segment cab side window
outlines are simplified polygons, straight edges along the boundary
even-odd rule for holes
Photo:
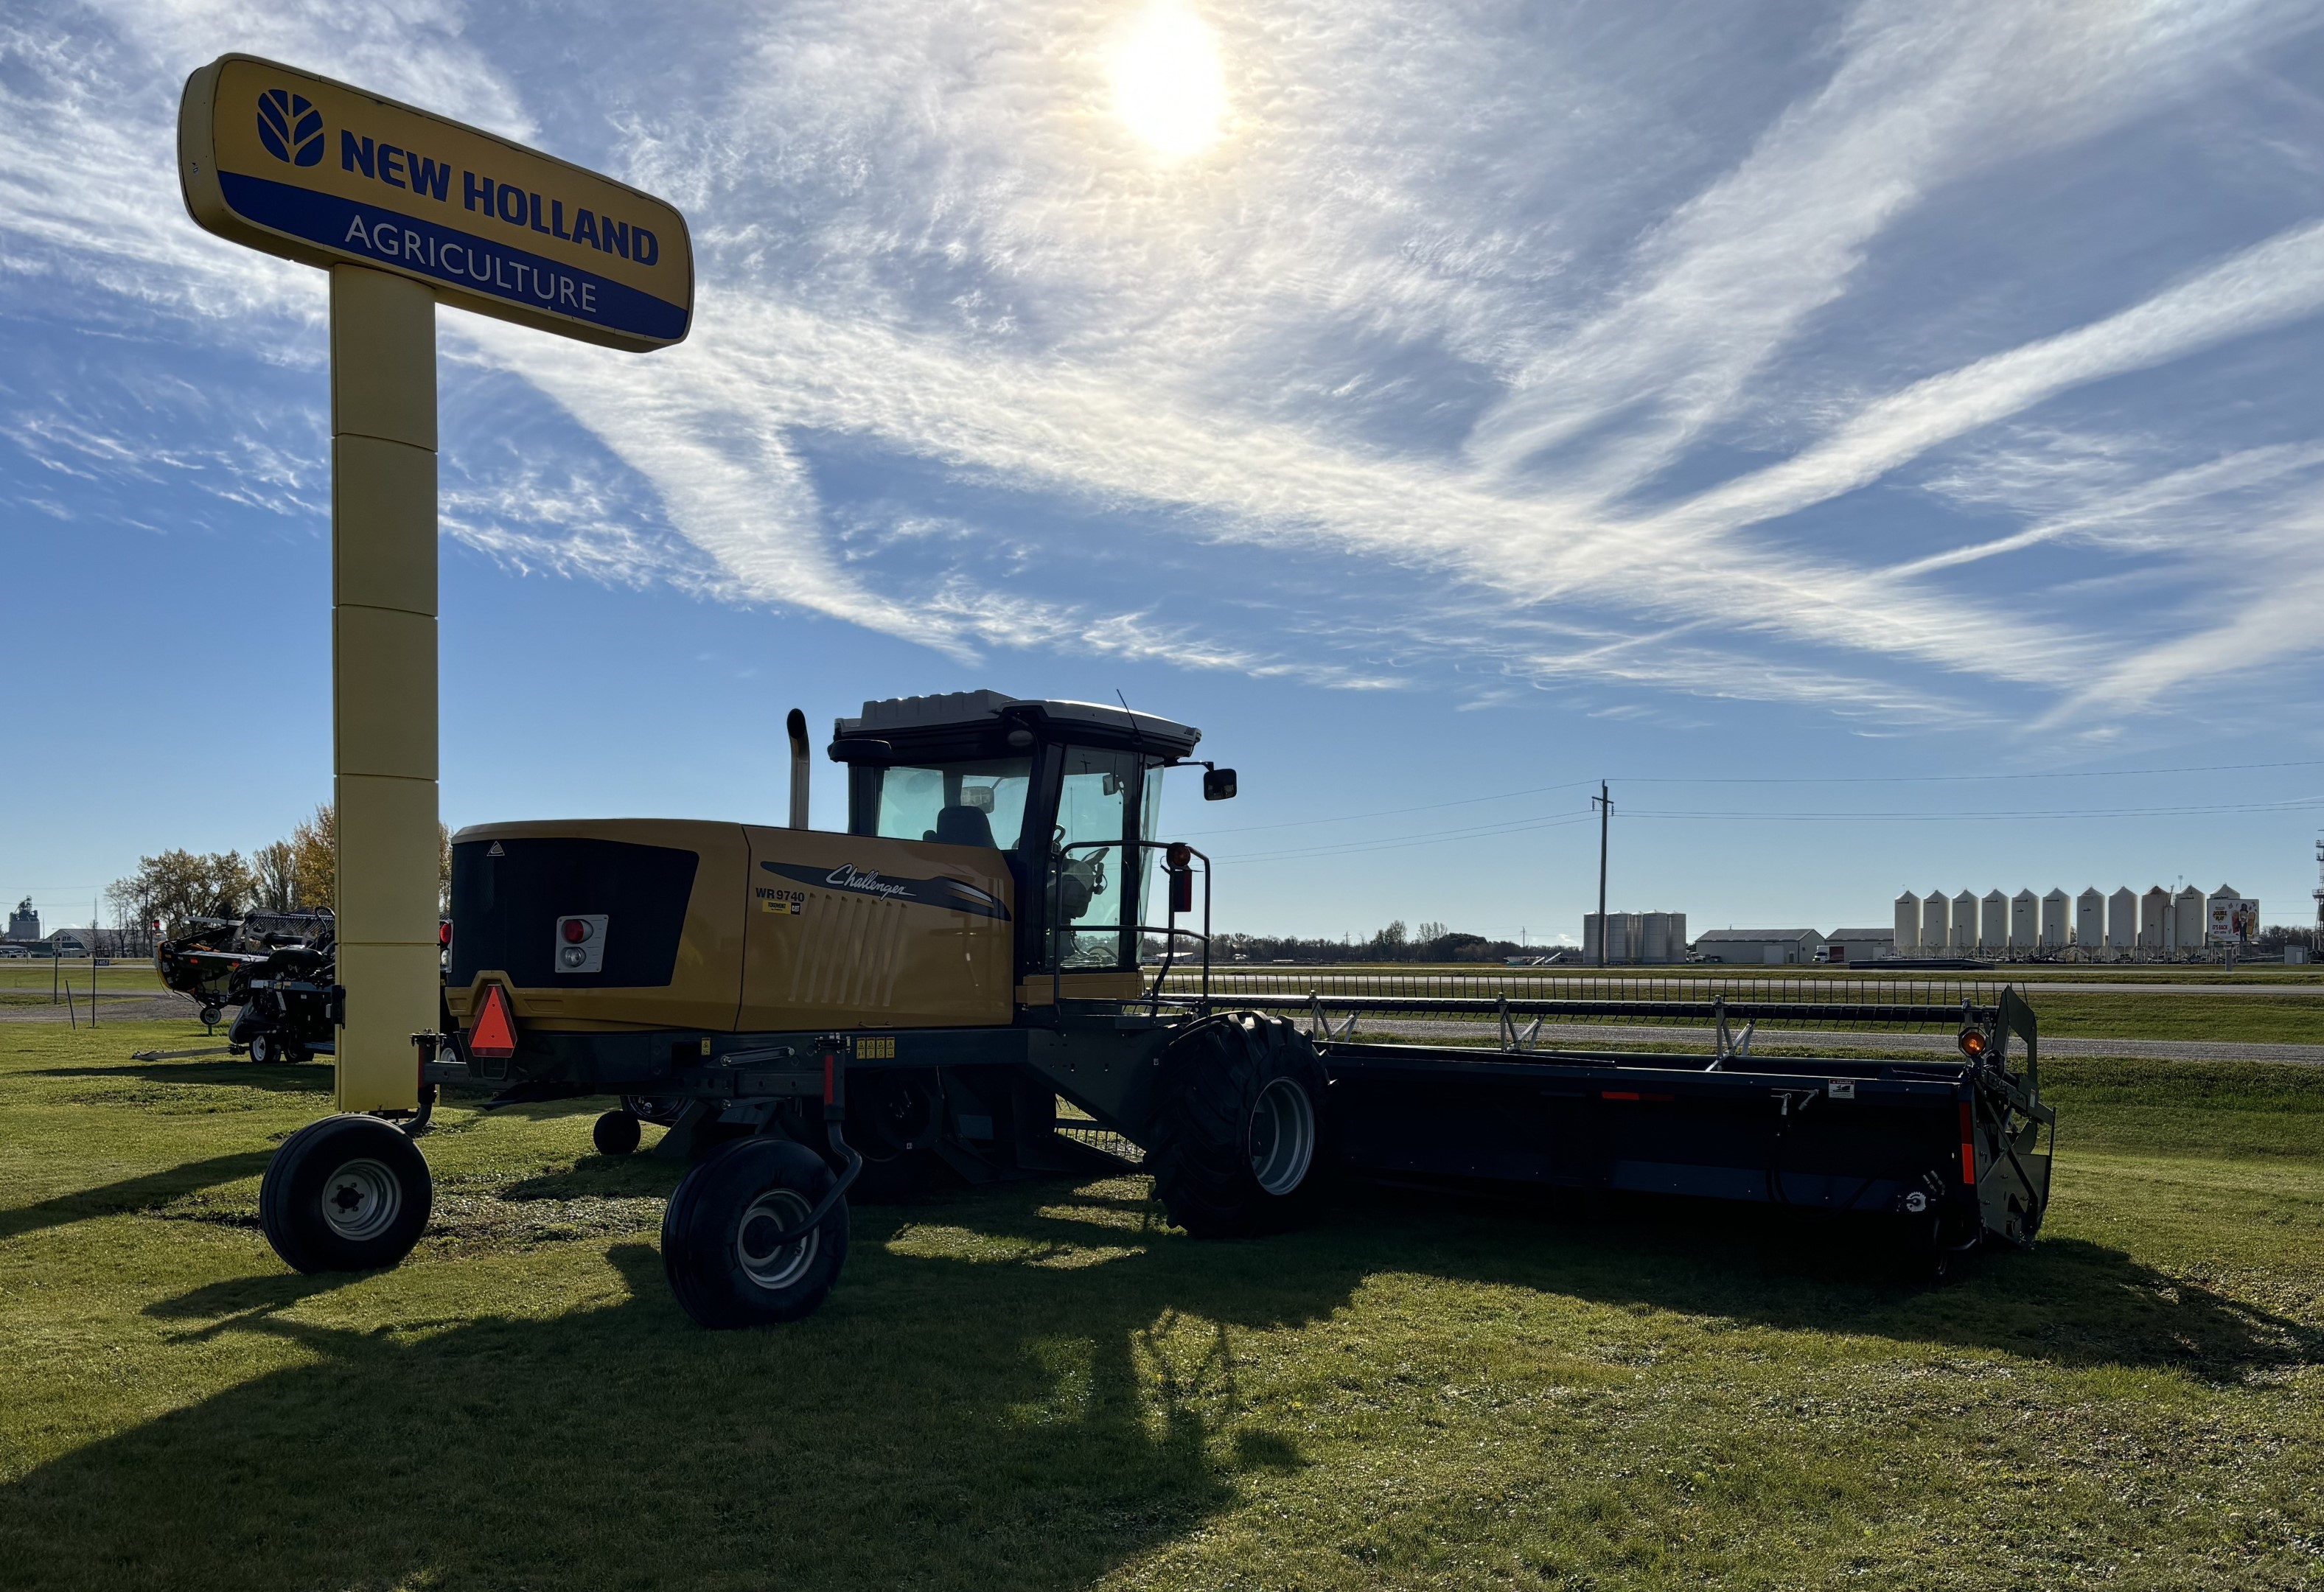
[[[1115,969],[1135,965],[1135,946],[1127,913],[1137,858],[1127,847],[1139,760],[1133,754],[1066,746],[1049,863],[1049,885],[1059,966],[1066,970]]]

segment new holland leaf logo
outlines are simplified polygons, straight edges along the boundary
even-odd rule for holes
[[[299,167],[311,167],[320,163],[324,152],[322,115],[307,98],[277,87],[262,92],[257,105],[257,131],[261,143],[274,158]]]

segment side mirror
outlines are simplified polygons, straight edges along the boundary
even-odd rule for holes
[[[1215,768],[1205,769],[1203,781],[1203,796],[1207,801],[1232,799],[1237,794],[1237,775],[1233,768]]]

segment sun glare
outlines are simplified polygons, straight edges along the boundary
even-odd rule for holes
[[[1177,0],[1156,0],[1124,32],[1111,55],[1111,75],[1116,114],[1132,132],[1163,157],[1176,161],[1199,152],[1216,141],[1225,109],[1223,81],[1213,32],[1194,11]]]

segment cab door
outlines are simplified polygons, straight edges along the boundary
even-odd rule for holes
[[[1068,744],[1051,749],[1056,772],[1053,824],[1042,876],[1039,903],[1044,933],[1020,998],[1039,1005],[1061,991],[1066,998],[1127,999],[1141,992],[1136,911],[1143,870],[1139,838],[1142,758],[1138,753]]]

